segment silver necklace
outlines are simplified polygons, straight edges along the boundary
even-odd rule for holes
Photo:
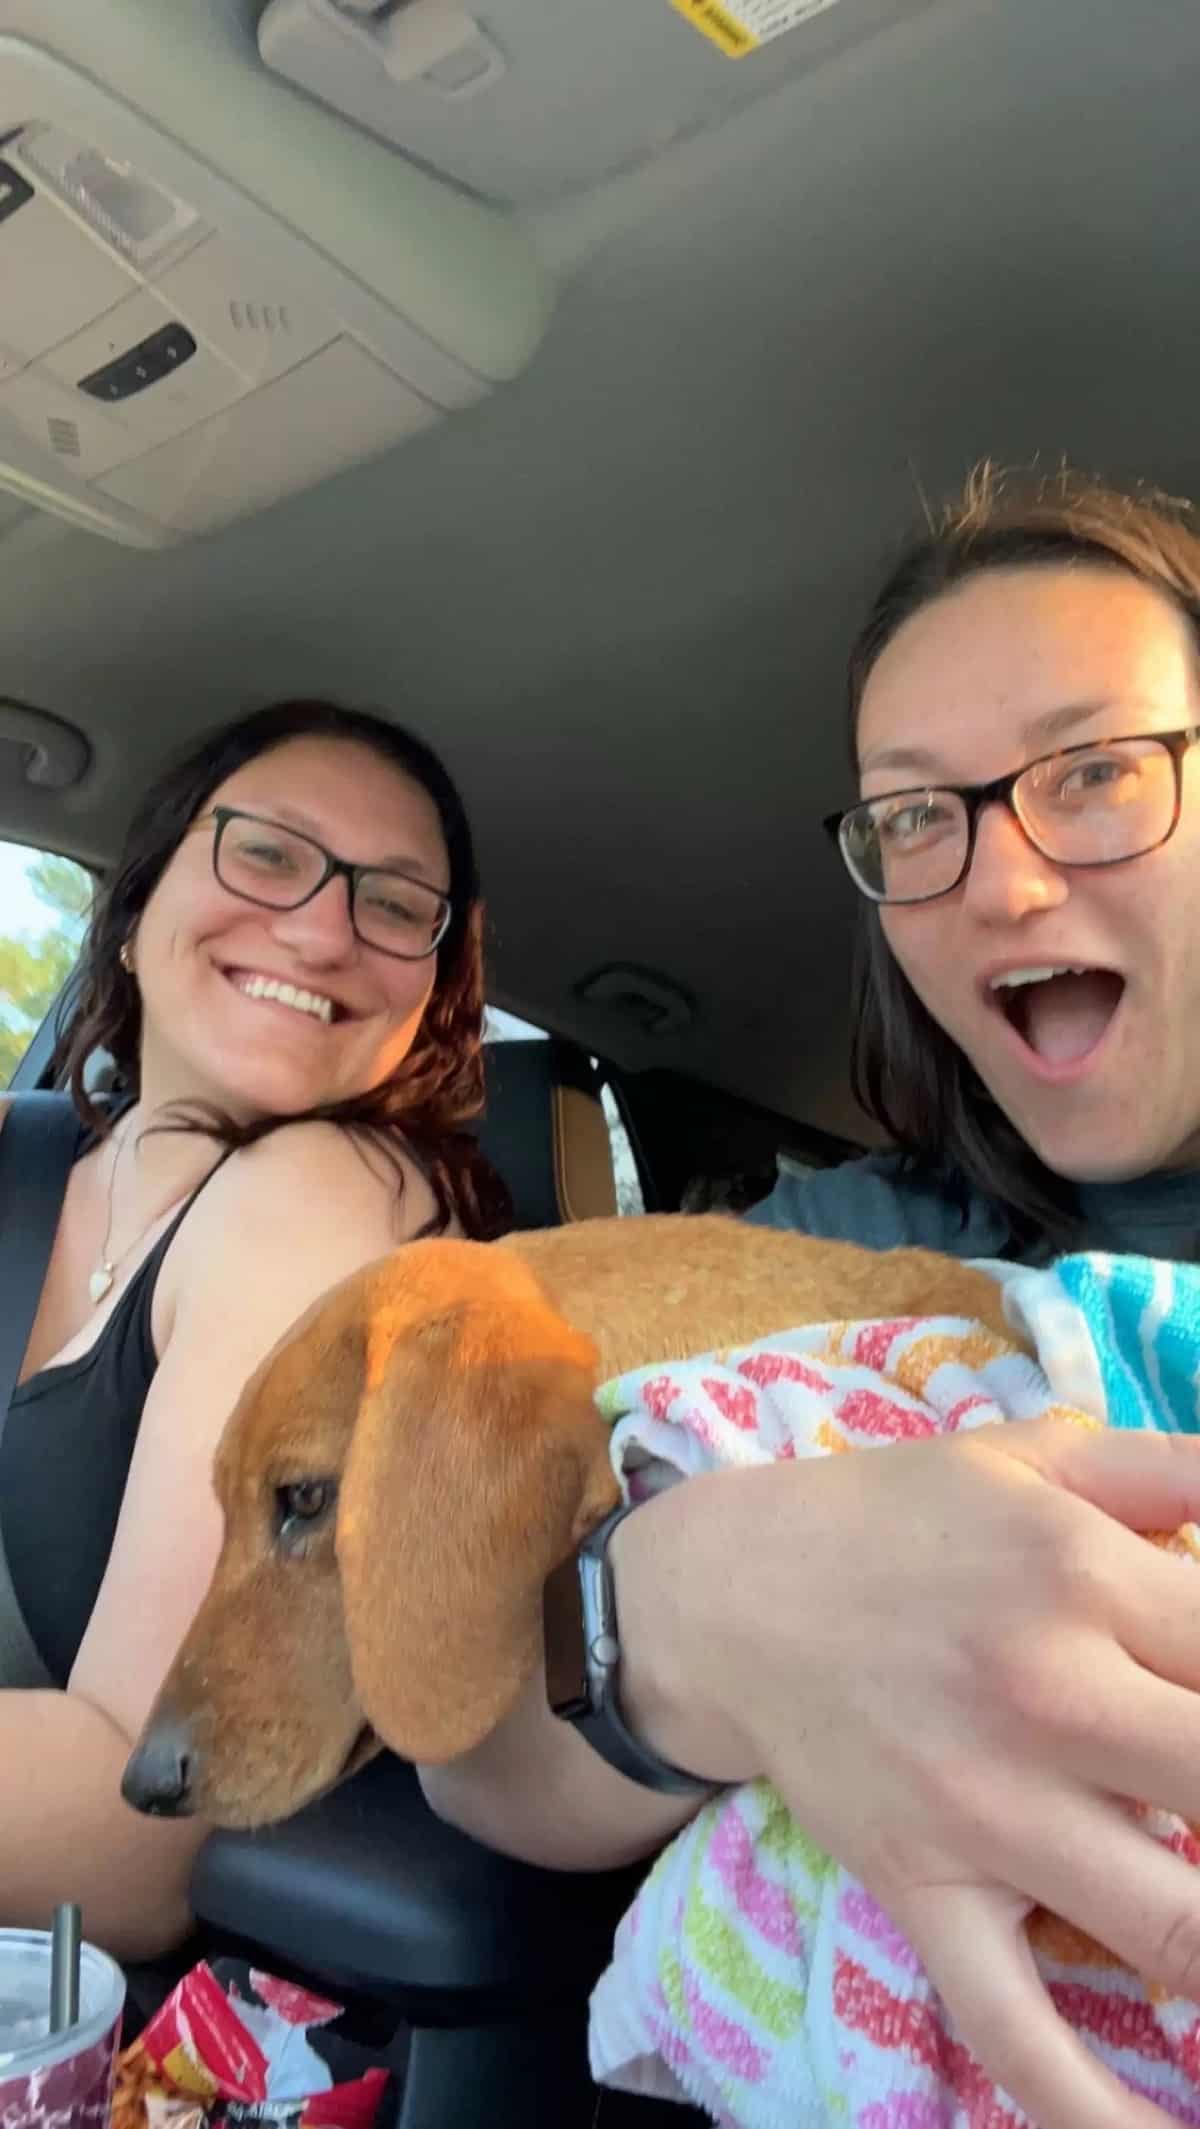
[[[114,1198],[116,1175],[127,1140],[133,1133],[128,1126],[116,1146],[111,1164],[108,1190],[106,1230],[99,1258],[89,1278],[88,1288],[92,1306],[97,1306],[107,1295],[111,1289],[120,1263],[146,1231],[145,1226],[128,1246],[114,1259],[109,1256],[114,1214]]]

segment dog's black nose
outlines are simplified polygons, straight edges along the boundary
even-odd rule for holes
[[[184,1717],[166,1711],[153,1719],[126,1766],[121,1786],[122,1797],[134,1808],[145,1815],[176,1817],[189,1816],[195,1809],[193,1790],[197,1760],[189,1722]]]

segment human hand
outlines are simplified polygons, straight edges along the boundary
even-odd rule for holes
[[[618,1592],[623,1624],[626,1717],[672,1760],[725,1780],[768,1774],[805,1830],[866,1885],[911,1940],[964,2042],[1041,2129],[1160,2129],[1169,2118],[1119,2082],[1060,2018],[1035,1965],[1023,1924],[1035,1904],[1050,1908],[1169,1992],[1200,1999],[1200,1876],[1135,1822],[1120,1799],[1133,1797],[1200,1818],[1200,1584],[1183,1564],[1133,1535],[1200,1518],[1200,1444],[1173,1437],[1094,1432],[1043,1419],[849,1456],[699,1478],[650,1505],[624,1527]],[[653,1568],[654,1619],[639,1613]]]

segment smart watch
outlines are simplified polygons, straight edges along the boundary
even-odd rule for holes
[[[562,1660],[553,1667],[552,1713],[571,1723],[602,1758],[639,1785],[666,1794],[710,1794],[718,1786],[670,1763],[634,1735],[624,1721],[619,1707],[618,1680],[620,1647],[613,1575],[608,1549],[613,1534],[637,1504],[616,1508],[586,1537],[558,1584],[570,1613],[561,1638],[569,1640],[569,1684],[561,1683]]]

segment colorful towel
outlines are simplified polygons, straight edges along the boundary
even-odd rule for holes
[[[1017,1327],[1035,1347],[1055,1395],[1118,1428],[1200,1433],[1200,1267],[1095,1252],[1065,1257],[1049,1272],[1004,1271],[1006,1310]]]
[[[613,1960],[592,1997],[591,2058],[596,2079],[638,2092],[691,2100],[734,2129],[1018,2129],[1028,2118],[992,2084],[955,2036],[914,1952],[865,1889],[808,1840],[769,1785],[759,1781],[719,1796],[666,1848],[617,1933]],[[636,1371],[605,1387],[600,1406],[613,1424],[613,1463],[631,1497],[718,1466],[858,1450],[1047,1412],[1124,1426],[1200,1429],[1200,1270],[1094,1255],[1063,1259],[1052,1271],[1003,1273],[1008,1311],[1036,1347],[1040,1366],[964,1320],[918,1320],[809,1328],[692,1362]],[[1038,1913],[1030,1925],[1038,1960],[1062,2010],[1118,2074],[1180,2121],[1200,2125],[1200,2014],[1194,2004],[1152,1997],[1136,1977],[1072,1928]],[[1196,1864],[1200,1843],[1177,1818],[1147,1812],[1147,1829]],[[1191,1528],[1169,1541],[1171,1548],[1200,1559],[1200,1533]]]

